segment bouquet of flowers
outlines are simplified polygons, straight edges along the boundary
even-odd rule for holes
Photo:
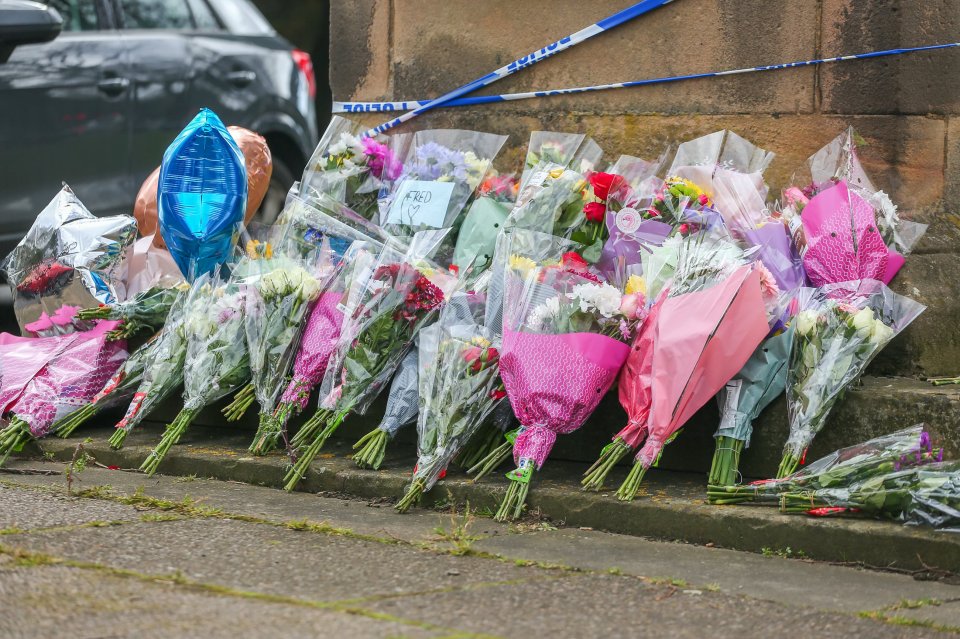
[[[343,320],[341,302],[355,278],[362,277],[361,273],[373,260],[372,244],[358,240],[349,246],[342,256],[331,253],[335,258],[334,268],[321,288],[322,292],[318,296],[310,311],[293,364],[293,375],[282,394],[274,414],[275,419],[282,426],[286,425],[290,417],[305,410],[312,390],[322,381],[330,359],[337,346]]]
[[[436,232],[418,234],[406,251],[388,243],[372,263],[354,266],[362,274],[354,280],[345,305],[344,318],[336,349],[330,359],[321,388],[321,406],[317,413],[300,428],[292,442],[303,452],[286,477],[286,489],[291,490],[297,485],[324,444],[349,414],[366,410],[386,384],[412,343],[419,329],[431,321],[456,285],[456,281],[423,257],[436,244]]]
[[[828,415],[849,384],[859,376],[880,350],[924,310],[924,306],[908,298],[895,294],[876,279],[828,285],[819,289],[803,289],[799,298],[799,312],[794,321],[794,336],[787,378],[787,394],[790,431],[777,477],[784,477],[793,473],[802,462],[807,449],[817,433],[824,427]]]
[[[194,285],[175,300],[168,314],[165,325],[149,345],[150,350],[145,362],[140,381],[123,417],[116,425],[109,442],[113,449],[118,450],[123,447],[126,438],[131,431],[183,383],[183,372],[187,349],[187,337],[184,326],[185,317],[199,312],[199,305],[207,303],[208,298],[201,293],[205,278],[200,286]]]
[[[620,400],[630,419],[587,472],[582,482],[584,489],[600,490],[609,472],[626,455],[640,447],[633,469],[617,495],[622,499],[633,499],[647,470],[656,462],[663,447],[673,438],[680,427],[739,370],[768,332],[766,301],[779,293],[760,267],[750,265],[749,258],[733,242],[717,214],[707,209],[700,211],[687,209],[691,221],[666,241],[643,255],[644,280],[647,299],[655,301],[632,349],[619,384]]]
[[[398,237],[410,237],[418,231],[433,229],[449,229],[450,235],[445,238],[438,259],[444,266],[452,261],[457,237],[463,221],[462,215],[491,168],[492,161],[506,141],[505,136],[458,130],[430,130],[415,133],[404,166],[403,174],[396,182],[392,192],[382,201],[381,227]]]
[[[44,437],[49,433],[53,424],[88,403],[123,363],[127,356],[124,341],[108,341],[105,334],[116,327],[116,322],[99,322],[92,330],[69,335],[64,348],[59,348],[53,358],[47,360],[23,387],[12,403],[3,405],[2,413],[10,422],[0,433],[0,465],[14,450],[20,450],[27,441]],[[4,362],[5,371],[10,362]]]
[[[739,462],[742,451],[749,446],[753,428],[753,422],[767,406],[784,392],[791,344],[793,339],[792,329],[771,335],[760,345],[737,375],[718,393],[717,398],[720,408],[720,422],[715,436],[716,446],[708,481],[709,485],[731,485],[736,483],[739,476]]]
[[[582,173],[595,170],[601,163],[603,152],[600,146],[592,139],[583,134],[545,131],[532,131],[528,145],[528,149],[520,182],[521,190],[525,187],[538,166],[550,164],[563,168],[568,168],[575,172]]]
[[[502,352],[500,360],[501,375],[511,404],[522,426],[513,448],[517,469],[506,474],[511,483],[496,516],[499,521],[519,517],[523,510],[532,477],[545,461],[558,435],[572,432],[581,426],[613,383],[627,356],[638,321],[637,315],[624,312],[624,296],[617,288],[603,282],[580,268],[578,261],[541,264],[523,256],[514,256],[506,274]]]
[[[54,423],[50,431],[63,438],[69,438],[75,430],[103,409],[117,404],[132,397],[141,383],[144,370],[153,356],[153,347],[159,337],[159,333],[132,353],[103,387],[87,404]]]
[[[804,262],[815,285],[850,280],[873,278],[888,284],[905,262],[905,258],[926,231],[926,225],[901,219],[897,207],[885,193],[874,186],[862,167],[857,150],[858,142],[862,140],[851,127],[809,158],[807,166],[793,177],[794,185],[783,192],[783,215],[789,222],[803,253]],[[839,192],[833,188],[843,185]]]
[[[108,319],[121,321],[120,327],[110,334],[110,339],[127,339],[145,330],[158,331],[164,324],[171,307],[180,294],[187,288],[186,284],[182,283],[173,287],[165,287],[157,286],[141,292],[128,300],[111,304],[103,304],[98,307],[79,310],[75,316],[80,320]]]
[[[386,188],[402,173],[402,164],[398,159],[402,154],[408,135],[394,135],[384,141],[370,137],[362,137],[363,127],[340,116],[334,116],[313,155],[307,163],[300,186],[300,196],[310,200],[322,194],[341,202],[368,220],[376,220],[379,214],[378,200],[381,189]]]
[[[438,322],[421,333],[421,355],[419,375],[421,404],[417,423],[418,439],[418,459],[410,486],[396,506],[398,511],[404,512],[435,484],[452,460],[506,396],[499,374],[499,352],[495,336],[477,323],[467,323],[470,306],[483,307],[470,300],[472,293],[457,294],[444,309]],[[463,306],[463,313],[450,311],[457,306]]]
[[[518,192],[518,184],[514,175],[506,174],[502,175],[491,169],[487,176],[478,189],[477,196],[464,219],[458,235],[452,263],[458,265],[470,266],[474,273],[481,273],[492,264],[498,234],[508,217]]]
[[[955,464],[932,465],[918,470],[916,481],[909,488],[909,497],[902,513],[905,525],[917,526],[922,525],[952,532],[956,532],[960,526],[960,471]]]
[[[748,502],[777,503],[781,494],[790,493],[809,493],[821,490],[830,490],[854,485],[870,478],[901,470],[906,467],[942,461],[943,448],[934,448],[929,434],[921,424],[835,451],[783,478],[757,481],[747,485],[709,485],[708,498],[713,504],[732,504]]]
[[[256,398],[261,408],[258,431],[250,448],[250,453],[263,454],[276,448],[283,431],[283,425],[275,416],[276,404],[294,359],[301,334],[304,320],[311,305],[319,295],[321,284],[316,275],[297,260],[282,257],[269,260],[259,260],[254,263],[260,272],[258,276],[248,278],[243,286],[245,309],[243,317],[250,368]]]
[[[183,372],[184,392],[182,410],[166,430],[160,442],[141,465],[141,470],[150,475],[154,474],[168,451],[177,442],[203,407],[229,394],[247,383],[250,378],[250,361],[244,338],[244,323],[245,293],[235,282],[220,283],[214,278],[203,276],[195,283],[196,295],[189,306],[183,327],[187,340],[187,349]]]

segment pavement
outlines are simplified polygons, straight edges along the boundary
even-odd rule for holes
[[[960,589],[946,573],[933,580],[927,571],[877,571],[804,559],[785,549],[764,554],[646,539],[529,519],[507,526],[464,509],[418,510],[396,515],[389,500],[352,498],[326,492],[284,493],[273,488],[186,476],[154,476],[90,465],[67,482],[64,462],[12,460],[0,474],[0,637],[46,638],[68,630],[73,637],[417,637],[702,637],[706,628],[715,637],[766,637],[801,632],[819,637],[930,637],[960,634]]]

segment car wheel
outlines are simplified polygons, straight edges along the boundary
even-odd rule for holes
[[[276,222],[285,205],[286,198],[289,190],[294,183],[295,179],[294,175],[284,162],[274,156],[272,176],[262,203],[254,217],[254,221],[264,224],[272,224]]]

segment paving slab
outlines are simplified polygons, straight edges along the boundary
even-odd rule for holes
[[[43,499],[38,499],[35,492],[13,489],[0,485],[0,530],[20,529],[27,530],[44,527],[74,525],[100,521],[105,522],[119,520],[136,520],[140,517],[134,508],[104,501],[85,500],[81,501],[69,498],[65,495],[45,495]]]
[[[762,555],[680,543],[656,541],[630,536],[573,528],[551,529],[542,524],[501,525],[481,516],[468,525],[467,534],[478,537],[471,549],[499,556],[509,560],[568,566],[577,570],[616,571],[626,575],[688,582],[692,588],[717,589],[725,593],[787,604],[813,607],[819,610],[853,613],[884,610],[900,606],[905,601],[950,601],[960,596],[960,587],[944,582],[915,579],[908,575],[874,571],[807,560]],[[262,517],[275,522],[290,521],[302,513],[323,514],[322,521],[331,526],[414,544],[426,541],[444,547],[433,529],[438,525],[450,530],[463,519],[421,509],[400,517],[389,508],[374,508],[370,502],[297,493],[279,493],[274,489],[210,480],[155,477],[148,480],[139,474],[90,468],[83,475],[86,484],[109,483],[116,495],[142,490],[144,494],[177,502],[187,496],[198,498],[204,506],[222,510],[225,514]],[[960,627],[960,611],[955,607],[925,607],[910,611],[915,619]],[[27,492],[62,487],[62,479],[41,475],[17,476],[17,480],[34,488],[19,489]],[[56,464],[40,462],[15,462],[12,468],[43,470]],[[36,501],[42,502],[48,497],[42,492]],[[796,548],[794,558],[803,552]]]
[[[230,520],[193,519],[177,521],[149,522],[106,528],[91,528],[4,536],[3,544],[65,558],[158,575],[181,574],[192,580],[240,589],[328,602],[405,594],[451,588],[476,587],[482,584],[556,578],[556,571],[543,571],[480,558],[437,555],[414,548]]]
[[[10,639],[43,639],[64,635],[67,628],[70,637],[129,637],[167,639],[194,637],[209,639],[234,639],[266,636],[275,632],[275,636],[313,638],[318,636],[343,637],[434,637],[445,633],[412,625],[341,612],[242,597],[223,596],[163,583],[153,583],[64,566],[10,567],[0,563],[0,636]]]
[[[440,620],[471,632],[515,637],[528,636],[560,638],[601,637],[670,637],[674,639],[701,639],[705,636],[767,639],[779,636],[792,636],[800,632],[825,639],[857,637],[888,638],[941,636],[939,632],[927,628],[890,626],[873,620],[742,598],[695,589],[648,584],[631,577],[607,575],[584,575],[560,580],[485,589],[482,594],[464,591],[441,593],[371,603],[372,608],[384,613]]]

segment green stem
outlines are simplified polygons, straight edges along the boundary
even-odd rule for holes
[[[109,445],[114,450],[120,450],[123,446],[129,431],[122,428],[115,428],[114,432],[109,439]]]
[[[464,469],[470,468],[477,464],[499,446],[503,438],[501,431],[493,425],[488,424],[484,427],[483,431],[470,442],[458,456],[456,460],[457,465]]]
[[[953,385],[960,384],[960,377],[954,377],[952,378],[932,378],[927,380],[935,386],[949,385]]]
[[[641,461],[636,461],[627,477],[617,492],[617,498],[621,501],[632,501],[636,496],[647,471],[647,469]]]
[[[322,431],[318,434],[310,445],[300,456],[285,477],[285,484],[284,489],[291,492],[305,476],[312,462],[330,436],[334,433],[345,418],[349,411],[341,411],[331,422],[324,427]]]
[[[192,422],[199,410],[184,408],[172,423],[168,425],[160,442],[144,461],[139,469],[149,475],[153,475],[171,447],[178,442],[181,436]]]
[[[249,448],[249,452],[255,455],[264,455],[274,450],[278,447],[282,434],[282,424],[275,416],[268,413],[261,413],[259,417],[259,426],[253,442]]]
[[[728,437],[717,437],[715,445],[715,450],[708,480],[708,485],[734,485],[738,483],[739,470],[739,462],[745,443],[744,441]]]
[[[62,438],[69,438],[75,430],[98,412],[98,406],[94,403],[89,403],[80,408],[53,425],[52,430],[56,435]]]
[[[378,428],[366,434],[353,446],[353,450],[357,451],[353,456],[354,461],[358,467],[376,470],[379,469],[385,457],[386,448],[389,441],[389,434]]]
[[[420,501],[425,491],[426,483],[424,479],[420,478],[414,480],[408,488],[405,494],[394,507],[399,513],[406,513],[410,507]]]
[[[505,496],[495,516],[495,520],[502,522],[517,519],[522,515],[529,489],[529,482],[511,481]]]
[[[467,471],[468,474],[476,474],[473,479],[474,483],[478,481],[502,464],[512,455],[513,445],[510,441],[505,441],[500,445]]]
[[[783,457],[779,466],[776,478],[781,479],[793,474],[799,467],[801,458],[799,456],[795,456],[789,453],[784,453]]]
[[[21,450],[23,446],[33,438],[28,423],[18,417],[14,417],[10,421],[8,425],[0,431],[0,466],[1,468],[12,453]]]
[[[314,413],[312,417],[304,423],[293,437],[291,443],[295,448],[299,448],[303,447],[314,440],[332,414],[332,411],[325,409],[320,409]]]
[[[253,384],[248,384],[236,393],[231,403],[222,410],[222,413],[228,422],[234,422],[240,420],[255,400],[255,390]]]
[[[603,450],[599,458],[584,475],[581,484],[583,490],[591,490],[598,491],[602,490],[606,478],[613,469],[632,449],[622,439],[617,438]]]

